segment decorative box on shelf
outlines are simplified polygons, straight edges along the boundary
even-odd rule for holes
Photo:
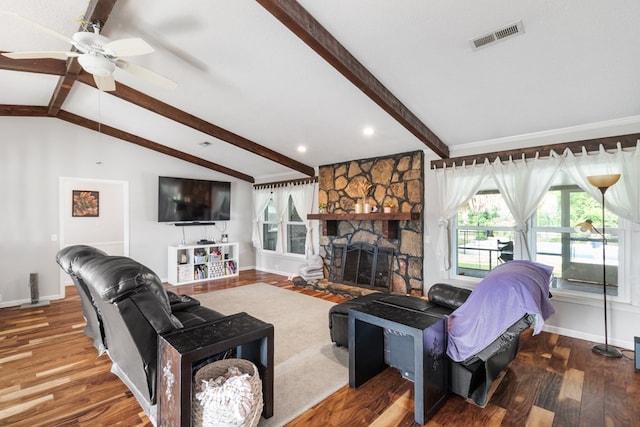
[[[193,271],[193,266],[189,264],[184,264],[186,265],[178,265],[177,270],[177,281],[180,282],[187,282],[193,280],[194,275]]]

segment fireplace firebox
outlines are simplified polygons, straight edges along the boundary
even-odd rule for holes
[[[393,248],[382,247],[364,242],[357,242],[349,244],[333,244],[329,279],[334,282],[385,292],[390,292],[393,254]]]

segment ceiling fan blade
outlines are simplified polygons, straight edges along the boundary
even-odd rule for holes
[[[97,88],[102,91],[113,91],[116,89],[115,82],[113,75],[101,76],[97,75],[93,75]]]
[[[0,14],[6,15],[22,21],[31,25],[45,32],[49,33],[49,34],[66,42],[73,44],[73,42],[71,38],[67,36],[49,28],[43,25],[29,19],[21,16],[16,13],[12,12],[4,11],[0,11]]]
[[[69,57],[73,57],[78,56],[75,52],[59,51],[25,51],[23,52],[16,52],[2,53],[2,55],[12,59],[46,59],[48,58],[65,60]]]
[[[140,66],[134,64],[123,60],[119,60],[115,63],[117,67],[131,73],[159,86],[169,89],[174,89],[177,87],[177,83],[157,73]]]
[[[119,57],[135,56],[147,54],[153,52],[154,50],[147,42],[140,38],[130,38],[126,39],[115,40],[108,43],[104,46],[104,49],[113,52],[114,56]]]

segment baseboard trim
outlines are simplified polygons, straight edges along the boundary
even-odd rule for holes
[[[602,336],[585,332],[573,330],[565,328],[561,328],[554,326],[544,325],[543,331],[556,334],[598,343],[604,342],[604,337]],[[609,344],[621,348],[630,350],[634,348],[634,344],[632,340],[624,340],[613,338],[609,338]]]
[[[19,306],[23,306],[23,305],[27,308],[35,307],[38,305],[33,305],[30,298],[24,298],[24,299],[5,301],[0,302],[0,308],[5,308]],[[65,296],[57,294],[59,295],[52,295],[44,296],[38,300],[43,302],[47,301],[47,306],[49,302],[54,300],[63,299]]]

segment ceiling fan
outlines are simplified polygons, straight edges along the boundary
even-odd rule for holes
[[[82,68],[87,72],[93,75],[96,86],[103,91],[115,91],[115,81],[113,75],[116,67],[142,78],[154,84],[171,89],[177,87],[177,83],[157,73],[127,61],[121,58],[148,54],[155,50],[141,38],[132,38],[113,40],[99,34],[100,27],[98,23],[88,24],[93,31],[84,31],[76,32],[71,38],[36,22],[11,12],[0,11],[0,14],[9,15],[67,42],[75,47],[77,51],[38,51],[1,53],[6,57],[14,59],[41,59],[45,58],[62,59],[76,57]]]

